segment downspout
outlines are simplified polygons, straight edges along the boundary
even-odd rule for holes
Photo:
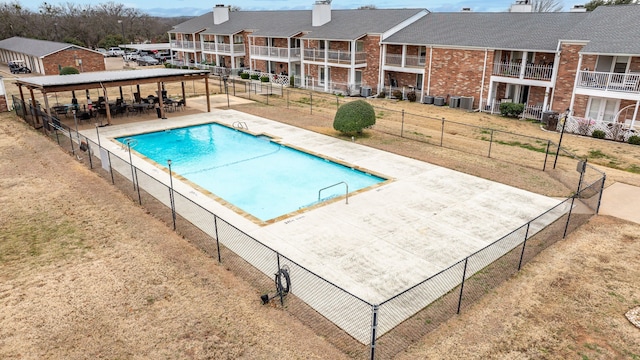
[[[382,44],[380,41],[379,45],[381,49],[380,53],[381,55],[379,59],[379,73],[378,82],[377,80],[378,85],[376,91],[376,93],[380,93],[380,89],[384,89],[384,71],[383,67],[386,62],[386,44]]]
[[[431,45],[430,49],[429,62],[428,72],[427,89],[427,95],[430,95],[431,74],[432,64],[433,48]]]
[[[636,104],[633,117],[630,125],[630,129],[633,129],[639,112],[640,105],[640,101],[637,101]]]
[[[477,110],[481,110],[481,106],[483,95],[484,85],[486,74],[486,70],[488,54],[488,50],[489,49],[485,48],[485,56],[484,60],[482,77],[481,84],[479,100],[479,109]]]

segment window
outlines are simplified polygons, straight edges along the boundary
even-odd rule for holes
[[[233,40],[234,38],[234,44],[240,44],[244,43],[244,39],[242,35],[234,35]]]
[[[364,50],[364,41],[356,41],[356,52],[363,52]]]
[[[330,68],[326,68],[326,72],[325,74],[325,69],[324,67],[320,67],[319,76],[319,85],[323,85],[325,84],[325,80],[330,81]]]

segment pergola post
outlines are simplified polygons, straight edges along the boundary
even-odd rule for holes
[[[158,89],[157,92],[159,104],[160,113],[160,117],[163,119],[166,119],[164,111],[164,106],[162,92],[162,87],[161,82],[158,82],[157,85]]]
[[[211,108],[210,99],[209,89],[208,76],[204,78],[205,82],[206,101],[207,105],[207,112],[211,112]]]
[[[183,105],[186,107],[187,104],[186,101],[185,83],[183,80],[181,83],[182,97],[183,101]]]
[[[30,93],[31,97],[31,109],[35,109],[34,110],[32,115],[34,116],[34,126],[39,123],[40,120],[37,109],[36,108],[36,102],[34,94],[33,88],[29,88]],[[43,128],[43,132],[45,131]]]
[[[111,116],[110,109],[109,100],[106,87],[102,87],[103,90],[106,112],[107,121],[108,125],[111,125]]]

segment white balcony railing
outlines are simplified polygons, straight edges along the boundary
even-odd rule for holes
[[[172,48],[177,49],[185,49],[196,50],[200,50],[200,43],[198,42],[182,40],[175,40],[171,42],[171,44]]]
[[[421,68],[425,68],[426,58],[422,56],[405,56],[404,65],[402,62],[402,54],[387,54],[385,58],[385,65],[404,67]]]
[[[231,54],[231,50],[233,46],[233,54],[244,54],[245,50],[245,44],[232,44],[209,42],[204,42],[202,47],[203,51],[215,52],[222,54]]]
[[[351,62],[352,51],[334,50],[326,50],[327,60],[328,63],[348,64],[352,63]],[[325,62],[325,49],[304,49],[304,60],[309,61]],[[355,52],[355,63],[358,64],[366,63],[366,52]]]
[[[553,73],[553,65],[526,64],[522,78],[527,79],[540,80],[547,81],[551,80]],[[522,64],[518,62],[499,62],[494,64],[494,75],[517,78],[521,78]]]
[[[293,58],[300,58],[300,48],[290,48],[292,49],[278,47],[258,46],[250,46],[250,51],[252,56],[259,56],[266,57],[283,59]]]
[[[616,73],[602,72],[582,70],[578,72],[578,82],[577,87],[581,88],[606,91],[611,91],[633,93],[640,94],[640,73]]]

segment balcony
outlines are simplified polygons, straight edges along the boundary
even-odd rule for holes
[[[493,74],[499,76],[535,80],[549,81],[552,79],[553,71],[553,65],[526,64],[522,75],[521,77],[522,63],[516,62],[498,62],[494,64]]]
[[[313,49],[304,49],[304,60],[306,61],[325,62],[325,52],[327,56],[326,62],[330,63],[341,64],[351,64],[352,51],[335,50]],[[366,64],[366,52],[355,52],[355,64]]]
[[[232,54],[232,49],[234,54],[245,54],[245,44],[233,44],[210,42],[204,42],[202,48],[203,52],[204,51],[215,53],[228,55]]]
[[[279,59],[300,58],[300,48],[290,48],[292,49],[278,47],[258,46],[250,46],[250,54],[252,57],[255,56],[271,58]]]
[[[578,78],[577,87],[585,89],[605,91],[610,91],[627,93],[640,94],[640,73],[615,73],[591,71],[584,70],[578,72]]]
[[[387,54],[385,58],[385,65],[402,67],[419,68],[425,68],[426,58],[423,56],[404,56],[405,62],[406,63],[402,64],[402,54]]]
[[[173,40],[171,43],[171,47],[174,49],[198,50],[200,50],[201,49],[200,42],[189,41],[183,40]]]

